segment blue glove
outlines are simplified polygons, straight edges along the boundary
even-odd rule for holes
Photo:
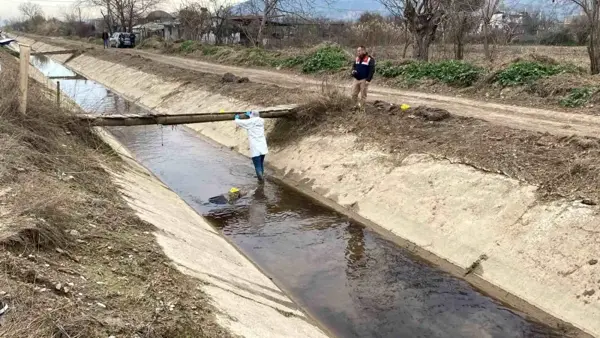
[[[249,111],[244,114],[248,117],[251,117],[251,112]]]
[[[239,114],[236,114],[235,116],[235,120],[240,119],[240,118]]]

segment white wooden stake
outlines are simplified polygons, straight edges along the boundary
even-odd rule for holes
[[[27,105],[28,83],[29,66],[30,52],[30,46],[23,44],[19,44],[20,54],[20,95],[21,93],[20,102],[20,111],[22,114],[26,114]]]

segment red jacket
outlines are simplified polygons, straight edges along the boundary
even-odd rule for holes
[[[360,80],[365,80],[370,83],[375,72],[375,62],[374,58],[367,54],[361,58],[357,57],[353,66],[353,75],[355,79]]]

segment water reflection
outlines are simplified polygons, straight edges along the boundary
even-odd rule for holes
[[[365,270],[366,263],[364,255],[365,251],[365,243],[364,228],[357,224],[351,223],[346,226],[347,235],[348,239],[345,254],[347,262],[346,274],[348,279],[355,279],[360,278],[360,273]]]
[[[347,221],[328,210],[286,189],[267,184],[265,194],[259,191],[246,208],[218,208],[207,215],[211,222],[219,227],[271,274],[283,278],[282,283],[300,297],[303,304],[340,337],[560,337],[541,325],[530,323],[511,311],[472,290],[468,284],[443,273],[416,259],[393,244],[360,225]]]

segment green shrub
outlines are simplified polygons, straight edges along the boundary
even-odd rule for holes
[[[280,62],[279,66],[286,68],[293,68],[302,65],[306,60],[306,56],[302,55],[298,55],[298,56],[286,58],[282,61]]]
[[[248,48],[242,49],[237,58],[236,63],[240,64],[258,66],[276,66],[278,60],[274,54],[261,48],[255,47],[253,48]]]
[[[466,62],[454,60],[449,60],[435,63],[415,63],[409,64],[405,67],[404,76],[410,80],[418,80],[424,78],[429,78],[434,79],[449,85],[465,87],[474,84],[482,73],[482,69]]]
[[[302,72],[307,73],[314,73],[322,71],[335,71],[347,65],[349,61],[344,50],[338,46],[329,45],[320,48],[313,53],[307,56],[306,57],[302,64]]]
[[[205,56],[210,56],[214,55],[218,53],[220,49],[218,46],[210,45],[203,45],[202,48],[202,54]]]
[[[384,61],[376,65],[376,72],[383,77],[388,78],[394,78],[399,76],[402,75],[403,67],[404,66],[398,66],[389,61]]]
[[[179,48],[180,52],[187,53],[191,53],[197,50],[198,48],[198,43],[195,41],[189,40],[187,40],[182,42]]]
[[[469,86],[476,82],[482,73],[483,69],[466,62],[454,60],[431,63],[423,62],[415,62],[399,66],[395,66],[389,62],[382,62],[377,68],[378,73],[385,77],[391,78],[394,77],[402,77],[405,81],[414,82],[426,78],[433,79],[452,86],[465,87]]]
[[[571,72],[575,71],[569,66],[547,64],[533,61],[520,61],[515,63],[514,63],[497,74],[494,80],[502,86],[511,86],[529,84],[541,78],[550,76],[565,72]]]
[[[565,107],[574,108],[582,106],[588,103],[594,94],[597,90],[597,88],[587,87],[582,88],[572,88],[568,95],[559,101],[560,105]]]

